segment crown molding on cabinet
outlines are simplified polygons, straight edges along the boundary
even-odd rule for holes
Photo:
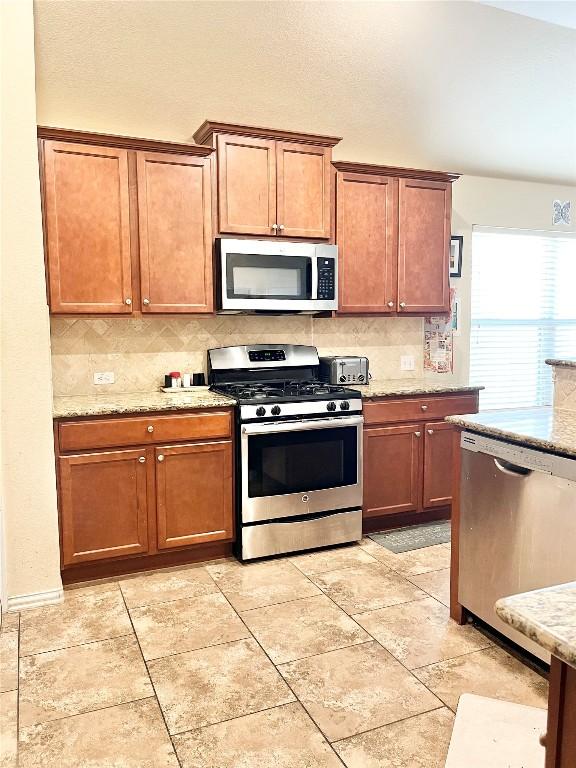
[[[301,132],[233,124],[206,120],[193,135],[194,141],[199,144],[210,143],[214,134],[221,134],[245,136],[314,145],[328,147],[333,147],[341,141],[341,137],[333,137]]]
[[[39,139],[80,143],[88,145],[115,147],[131,150],[153,151],[165,153],[177,153],[205,157],[211,154],[214,150],[208,146],[189,143],[178,143],[166,141],[123,136],[43,126],[37,126],[37,135]]]
[[[461,174],[445,172],[395,167],[360,163],[352,161],[334,161],[332,164],[336,170],[342,172],[366,174],[394,176],[394,177],[443,182],[447,182],[451,183],[459,178]]]

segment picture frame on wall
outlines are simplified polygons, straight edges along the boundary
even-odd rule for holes
[[[457,235],[459,236],[451,236],[450,243],[449,270],[449,277],[461,277],[462,267],[463,236]]]

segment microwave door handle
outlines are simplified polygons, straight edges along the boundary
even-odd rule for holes
[[[242,426],[242,434],[252,435],[287,432],[301,431],[315,429],[320,429],[353,426],[361,426],[363,423],[363,416],[360,415],[341,418],[343,417],[338,417],[330,419],[321,419],[291,422],[246,424]]]
[[[310,258],[311,276],[311,299],[316,300],[318,297],[318,260],[315,256]]]

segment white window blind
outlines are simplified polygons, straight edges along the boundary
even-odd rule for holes
[[[481,410],[506,408],[543,406],[552,404],[552,369],[543,362],[548,358],[576,357],[576,234],[474,227],[472,242],[472,272],[470,382],[487,387],[480,395]]]

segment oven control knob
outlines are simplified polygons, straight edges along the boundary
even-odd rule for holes
[[[276,405],[272,407],[271,412],[272,415],[276,416],[280,415],[281,411],[280,407]]]
[[[343,410],[349,410],[350,406],[350,403],[346,400],[344,400],[340,402],[340,409]]]
[[[346,382],[346,377],[345,375],[341,375],[339,378],[339,381],[342,382]]]
[[[336,403],[332,401],[329,401],[327,405],[327,410],[330,411],[335,411],[336,409]]]
[[[256,408],[256,415],[259,416],[264,416],[266,413],[266,411],[264,407],[260,406]]]

